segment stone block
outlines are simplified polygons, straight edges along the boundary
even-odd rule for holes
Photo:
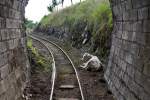
[[[119,89],[121,94],[121,95],[126,96],[126,91],[127,93],[128,89],[125,85],[126,84],[121,84],[121,88]]]
[[[0,54],[0,67],[1,67],[6,64],[7,64],[8,60],[7,56],[7,52]]]
[[[143,73],[148,76],[150,77],[150,61],[147,61],[146,63],[145,61]]]
[[[150,94],[149,94],[145,92],[140,92],[139,94],[141,98],[141,100],[149,100]]]
[[[125,73],[127,68],[127,63],[126,62],[122,60],[121,67],[121,68]]]
[[[115,86],[118,90],[119,89],[121,88],[121,84],[119,79],[116,77],[116,80],[113,82],[115,82]]]
[[[6,51],[7,49],[6,44],[7,46],[6,42],[0,42],[0,54]]]
[[[145,82],[143,84],[144,89],[149,95],[150,93],[150,76],[148,79],[148,76],[145,80]]]
[[[6,91],[4,88],[4,84],[3,81],[0,81],[0,98],[1,98],[2,94],[3,96]],[[2,100],[4,99],[0,99],[1,100]]]
[[[137,21],[138,17],[138,12],[135,8],[135,10],[130,10],[129,13],[129,20],[133,21]]]
[[[148,33],[138,32],[137,33],[136,37],[136,41],[139,45],[140,44],[144,46],[146,45],[146,40],[147,36],[145,35]]]
[[[4,66],[0,68],[1,74],[1,78],[4,79],[8,76],[9,72],[9,65],[7,64],[5,65]]]
[[[9,30],[5,29],[2,29],[0,30],[1,34],[1,40],[6,40],[10,39],[9,34]]]
[[[20,68],[17,68],[15,71],[15,76],[18,80],[19,77],[21,77],[22,72]]]
[[[23,2],[22,0],[22,3],[16,0],[14,0],[13,6],[12,7],[17,10],[20,11],[22,9],[20,7],[24,5],[22,4]]]
[[[19,39],[12,39],[14,40],[9,40],[8,43],[9,49],[13,49],[17,48],[19,43]]]
[[[122,34],[122,39],[127,40],[128,40],[129,36],[128,38],[128,33],[130,32],[125,31],[123,32],[122,32],[121,36]]]
[[[144,67],[144,61],[139,58],[134,58],[134,66],[135,70],[137,70],[141,72],[142,72],[142,71]],[[135,55],[135,57],[136,57],[136,56]]]
[[[22,22],[20,20],[8,19],[7,17],[6,22],[6,27],[9,28],[22,28]]]
[[[124,75],[124,79],[123,80],[126,85],[128,85],[130,80],[130,78],[126,72]]]
[[[128,92],[126,98],[126,100],[138,100],[138,98],[137,98],[130,92]]]
[[[122,95],[118,95],[118,99],[121,100],[125,100],[124,96]]]
[[[7,7],[8,7],[12,8],[14,1],[18,1],[16,0],[7,0],[5,3]]]
[[[132,54],[127,52],[125,57],[125,61],[130,64],[133,64],[133,55]]]
[[[142,5],[145,6],[150,6],[150,1],[148,0],[143,0]]]
[[[7,100],[6,94],[4,93],[0,95],[0,100]]]
[[[6,23],[3,17],[2,19],[0,16],[0,29],[5,28],[6,27]]]
[[[131,46],[131,51],[130,52],[134,55],[138,55],[139,51],[139,45],[135,43],[132,43]]]
[[[133,27],[132,31],[137,32],[142,32],[143,31],[142,27],[143,25],[142,21],[137,21],[132,23]]]
[[[126,10],[131,10],[133,8],[132,3],[132,2],[133,1],[129,0],[124,1],[126,2]]]
[[[3,13],[4,15],[3,11],[4,13],[3,7],[4,6],[0,5],[0,10],[1,8],[0,13],[0,17],[3,17]]]
[[[129,32],[133,31],[133,22],[123,22],[123,30],[126,31],[131,31]]]
[[[0,13],[0,17],[8,17],[9,16],[8,9],[10,8],[5,7],[7,6],[1,5],[0,6],[0,10],[1,8]]]
[[[147,77],[146,76],[142,74],[143,73],[137,70],[135,70],[135,74],[134,79],[136,83],[141,85],[144,86],[142,85],[145,81],[146,82]]]
[[[143,73],[148,76],[150,77],[150,55],[149,51],[150,53],[150,48],[145,48],[144,51],[143,56],[144,54],[143,58],[144,62],[143,65],[144,63],[144,68]]]
[[[15,100],[15,96],[16,92],[14,86],[12,85],[8,88],[10,89],[6,92],[7,100]]]
[[[126,71],[129,76],[133,79],[134,79],[135,70],[134,66],[133,66],[129,64],[127,66],[127,70]]]
[[[145,45],[148,47],[146,48],[150,48],[150,33],[144,33],[146,34],[142,33],[144,34],[144,38],[143,42],[145,39]]]
[[[143,1],[141,0],[132,0],[133,9],[134,8],[139,8],[143,6],[142,3],[143,5]],[[144,0],[144,1],[145,1],[146,0]]]
[[[149,25],[150,21],[150,20],[144,20],[143,27],[142,27],[144,32],[150,32],[150,23]]]
[[[14,18],[12,19],[20,20],[21,14],[19,11],[13,9],[9,9],[9,18]]]
[[[4,5],[5,4],[5,0],[0,0],[0,4]]]
[[[9,8],[5,6],[3,6],[3,8],[2,13],[4,14],[1,16],[6,18],[9,17],[9,10],[8,12]]]
[[[10,73],[7,79],[7,80],[9,83],[10,84],[16,85],[17,87],[17,82],[16,84],[17,80],[15,76],[15,72],[14,71]],[[12,67],[12,66],[11,65],[11,67]],[[18,85],[18,87],[19,87],[19,86]]]
[[[138,19],[140,20],[144,19],[148,19],[149,15],[148,16],[149,10],[149,8],[147,7],[145,7],[138,10]]]
[[[122,5],[117,5],[118,6],[114,6],[112,9],[116,12],[114,12],[114,15],[119,15],[120,13],[121,8],[120,10],[121,6]]]

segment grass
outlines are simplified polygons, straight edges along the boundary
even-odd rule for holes
[[[84,33],[85,27],[87,27],[92,36],[90,41],[88,47],[90,44],[90,43],[93,44],[90,50],[88,51],[100,57],[105,59],[108,56],[109,52],[109,48],[108,44],[110,41],[111,34],[112,28],[112,14],[109,2],[109,0],[87,0],[83,2],[64,9],[58,12],[55,12],[46,16],[44,16],[40,22],[40,26],[38,26],[42,29],[45,29],[49,27],[50,26],[62,27],[66,27],[68,28],[70,33],[72,33],[72,37],[74,37],[70,39],[71,41],[70,43],[74,46],[78,48],[82,48],[83,47],[82,42],[83,37],[82,36],[83,31]]]
[[[76,21],[80,20],[87,21],[93,23],[96,21],[97,22],[101,22],[104,18],[102,17],[107,17],[108,15],[106,15],[107,13],[112,14],[110,13],[111,11],[109,5],[109,4],[108,0],[86,0],[86,1],[80,4],[77,4],[73,6],[66,8],[58,12],[55,12],[53,13],[43,17],[43,19],[39,22],[41,23],[41,27],[46,27],[50,25],[53,26],[54,26],[70,25],[71,24],[76,23]],[[111,15],[108,16],[110,16],[109,22],[111,22],[112,18],[111,20]],[[101,16],[102,15],[104,16]]]
[[[51,69],[52,61],[51,60],[47,58],[39,52],[37,48],[33,47],[32,39],[28,39],[27,43],[27,47],[30,51],[32,53],[28,53],[32,55],[30,55],[31,59],[35,62],[33,63],[39,67],[36,68],[39,68],[43,70],[44,71],[49,72]]]

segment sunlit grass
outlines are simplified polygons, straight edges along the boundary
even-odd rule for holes
[[[31,56],[30,54],[31,59],[33,59],[35,63],[38,67],[37,68],[43,69],[45,71],[50,71],[51,70],[52,60],[47,58],[39,52],[37,48],[33,47],[33,44],[32,39],[28,39],[27,43],[27,47],[31,52]]]

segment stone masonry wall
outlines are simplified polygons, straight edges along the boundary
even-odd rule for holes
[[[21,98],[23,90],[25,86],[26,76],[26,71],[28,63],[27,64],[26,47],[25,43],[26,39],[25,32],[23,28],[24,12],[25,4],[26,6],[27,2],[26,0],[0,0],[0,100],[22,100]]]
[[[112,35],[112,44],[111,51],[108,64],[107,69],[105,73],[105,77],[108,83],[110,89],[118,100],[150,100],[150,0],[110,0],[112,8],[113,14],[114,23],[114,27]]]

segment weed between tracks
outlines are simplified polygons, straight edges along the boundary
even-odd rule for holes
[[[30,80],[25,90],[25,94],[28,99],[26,100],[47,100],[49,99],[49,95],[51,90],[51,79],[52,59],[49,55],[49,53],[47,49],[39,42],[31,39],[28,39],[27,44],[28,50],[28,54],[30,62],[31,69],[30,74],[31,72]]]
[[[28,39],[27,45],[29,52],[30,50],[29,54],[30,62],[37,66],[37,68],[39,68],[43,70],[44,71],[49,72],[51,70],[52,66],[51,67],[52,63],[52,60],[48,57],[47,57],[38,50],[39,49],[35,47],[34,48],[33,43],[31,39]]]

